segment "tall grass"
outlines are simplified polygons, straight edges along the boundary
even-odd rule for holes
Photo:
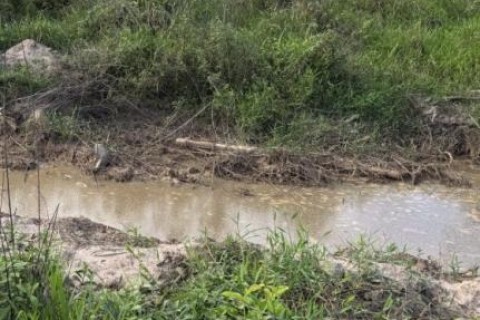
[[[460,94],[480,87],[478,52],[479,48],[480,10],[478,2],[465,0],[445,1],[421,0],[309,1],[257,0],[239,1],[144,0],[76,1],[27,1],[30,9],[15,11],[16,1],[9,0],[1,14],[0,50],[26,38],[32,38],[78,58],[79,66],[90,77],[107,77],[111,91],[101,99],[121,94],[154,108],[194,112],[207,105],[213,108],[216,121],[224,123],[240,137],[252,142],[297,145],[317,145],[326,136],[345,136],[350,142],[364,134],[401,141],[417,133],[420,124],[418,116],[408,103],[409,94],[422,94],[437,97],[450,94]],[[360,124],[344,130],[338,127],[339,120],[353,115],[360,116]]]
[[[392,258],[400,252],[393,246],[383,250],[376,250],[367,242],[361,241],[351,247],[351,262],[359,272],[350,272],[332,264],[323,247],[308,242],[306,234],[301,234],[298,241],[291,243],[279,229],[269,235],[268,245],[264,248],[256,247],[240,239],[231,238],[220,244],[206,243],[201,249],[197,248],[191,252],[188,261],[192,276],[181,286],[171,288],[167,294],[168,299],[162,304],[162,318],[195,319],[390,319],[410,318],[415,319],[451,318],[456,313],[439,305],[431,305],[423,295],[429,293],[408,289],[402,289],[402,285],[383,277],[376,268],[374,261],[387,260],[394,263]],[[368,297],[371,292],[381,293],[372,298]],[[397,263],[408,264],[408,260],[398,260]]]

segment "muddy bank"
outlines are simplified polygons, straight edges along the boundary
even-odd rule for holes
[[[215,177],[247,182],[264,182],[285,185],[312,186],[324,186],[340,182],[352,181],[381,183],[396,182],[404,182],[416,184],[426,181],[458,186],[468,186],[470,182],[468,177],[455,170],[451,155],[445,154],[435,156],[419,155],[414,158],[401,156],[401,151],[380,157],[367,155],[363,156],[326,152],[299,154],[280,149],[264,149],[232,144],[226,144],[240,150],[216,149],[218,145],[205,138],[199,138],[193,141],[212,146],[211,148],[162,140],[162,134],[154,133],[155,128],[134,128],[124,129],[129,126],[126,122],[123,128],[109,128],[108,133],[88,133],[84,132],[73,141],[64,141],[51,132],[40,136],[24,134],[4,135],[2,139],[2,145],[7,145],[9,157],[8,161],[10,168],[20,170],[34,170],[38,163],[70,164],[81,168],[83,172],[96,178],[124,182],[135,180],[158,179],[168,180],[174,184],[187,183],[210,185]],[[96,155],[93,141],[98,141],[100,136],[109,136],[109,141],[104,146],[108,149],[109,157],[100,170],[95,169],[100,162]],[[252,152],[244,152],[241,148],[251,148]],[[0,165],[5,168],[5,160]]]
[[[136,234],[127,234],[108,226],[95,223],[85,218],[59,218],[55,223],[16,216],[12,218],[16,229],[26,242],[36,243],[39,224],[42,230],[51,230],[53,248],[58,248],[62,259],[67,263],[70,282],[80,288],[85,281],[97,283],[97,286],[118,289],[128,285],[138,285],[142,279],[155,282],[158,290],[167,285],[177,285],[189,277],[188,259],[184,244],[175,244],[161,243],[157,240]],[[365,287],[357,289],[365,292],[362,299],[374,302],[383,294],[385,289],[405,291],[406,304],[412,305],[410,299],[429,304],[436,304],[440,307],[465,316],[478,316],[480,312],[480,281],[474,270],[461,274],[444,272],[436,262],[404,254],[389,257],[388,261],[368,262],[373,271],[370,283],[364,283]],[[354,263],[356,253],[348,249],[328,254],[321,267],[334,278],[340,279],[347,274],[355,274],[363,272],[358,264]],[[199,242],[190,248],[200,253],[207,248]],[[2,226],[8,225],[10,220],[8,215],[2,215]],[[259,250],[257,246],[251,250]],[[218,243],[219,249],[223,245]]]
[[[451,167],[456,159],[467,159],[475,164],[478,157],[477,140],[479,129],[469,122],[441,122],[430,120],[430,113],[425,113],[425,133],[403,146],[386,142],[376,145],[339,145],[338,138],[327,140],[315,150],[296,152],[283,148],[270,148],[246,145],[225,132],[215,130],[207,124],[197,121],[184,121],[183,116],[173,119],[163,111],[137,107],[134,111],[119,110],[118,106],[82,108],[78,111],[57,106],[57,95],[62,92],[53,91],[7,105],[1,116],[3,124],[0,134],[0,141],[4,150],[8,149],[10,167],[16,169],[33,169],[40,162],[74,164],[89,174],[95,173],[98,178],[122,182],[143,179],[167,179],[175,183],[184,182],[188,183],[209,184],[216,177],[226,178],[241,181],[310,186],[323,186],[337,182],[356,180],[364,182],[405,182],[416,184],[426,181],[455,185],[468,185],[470,180]],[[105,147],[107,158],[98,159],[95,146]],[[430,108],[430,104],[419,106],[422,111]],[[437,113],[441,114],[441,107],[435,107]]]
[[[414,118],[416,131],[407,138],[397,137],[390,141],[371,137],[367,123],[361,123],[360,114],[353,114],[346,118],[330,119],[332,127],[315,147],[306,142],[299,147],[310,146],[309,151],[297,153],[283,148],[260,148],[256,146],[241,146],[240,136],[226,119],[215,119],[214,110],[207,111],[208,104],[195,112],[186,110],[180,113],[167,100],[157,99],[153,108],[149,99],[131,100],[120,92],[112,95],[107,79],[91,79],[79,69],[73,57],[60,55],[52,49],[27,38],[1,55],[5,70],[14,71],[18,67],[27,67],[33,74],[40,73],[62,80],[55,85],[26,96],[14,96],[2,105],[0,139],[11,155],[8,163],[12,168],[30,169],[40,162],[65,162],[78,165],[90,173],[95,172],[100,177],[122,182],[138,179],[166,177],[174,183],[181,182],[208,184],[214,176],[244,181],[311,186],[320,186],[344,180],[359,179],[378,182],[401,181],[416,184],[426,180],[456,185],[467,185],[469,180],[450,169],[453,158],[466,157],[475,160],[479,155],[480,129],[474,117],[472,104],[479,99],[477,91],[468,92],[464,95],[433,99],[419,95],[410,96],[404,110]],[[110,158],[96,159],[92,150],[95,145],[105,146]],[[178,138],[188,138],[189,143],[178,143]],[[251,143],[255,144],[257,137],[250,137]]]
[[[38,241],[39,226],[43,233],[48,231],[51,235],[52,248],[61,256],[66,265],[70,281],[76,286],[80,286],[85,282],[93,282],[99,286],[111,288],[120,288],[126,285],[137,284],[144,280],[154,280],[160,283],[168,281],[184,274],[185,270],[181,267],[185,258],[185,245],[178,243],[163,243],[156,239],[147,237],[137,234],[128,234],[112,227],[106,225],[95,223],[85,218],[60,218],[54,221],[42,220],[13,216],[15,229],[21,240],[35,245]],[[10,224],[8,215],[3,214],[1,219],[5,231]]]

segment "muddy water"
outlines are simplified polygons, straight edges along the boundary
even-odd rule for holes
[[[81,175],[74,168],[42,168],[41,175],[41,210],[43,216],[51,216],[58,204],[61,216],[84,216],[96,221],[124,229],[136,228],[143,233],[167,240],[175,239],[182,240],[207,233],[211,237],[220,239],[229,234],[238,232],[254,242],[264,242],[266,231],[275,227],[283,228],[293,239],[298,226],[303,226],[313,238],[330,246],[342,245],[365,233],[380,244],[391,242],[407,246],[413,252],[421,251],[423,256],[431,255],[447,264],[455,254],[465,267],[480,264],[480,204],[480,195],[476,189],[455,189],[434,185],[415,187],[403,184],[389,185],[342,185],[325,188],[305,188],[264,185],[249,185],[216,180],[212,187],[192,186],[173,186],[165,182],[135,182],[124,184],[101,182],[97,185],[93,178]],[[37,187],[35,175],[27,176],[23,173],[13,172],[11,178],[13,208],[19,213],[37,216]],[[6,210],[4,201],[2,210]]]

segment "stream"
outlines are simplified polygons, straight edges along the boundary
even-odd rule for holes
[[[294,240],[299,227],[305,228],[312,239],[331,247],[341,246],[364,235],[380,246],[393,242],[400,246],[406,246],[410,252],[424,257],[431,256],[448,266],[454,258],[461,262],[461,267],[470,267],[480,264],[480,204],[480,195],[477,188],[453,188],[431,184],[416,186],[401,183],[385,185],[369,184],[340,184],[322,188],[308,188],[262,184],[247,184],[216,179],[210,187],[195,185],[182,185],[174,186],[167,182],[156,181],[121,183],[101,181],[97,184],[93,177],[83,175],[74,167],[45,167],[40,171],[41,209],[42,217],[51,217],[58,204],[61,217],[80,216],[124,230],[135,228],[141,233],[164,240],[185,240],[204,235],[220,240],[229,234],[238,233],[250,241],[258,243],[264,242],[269,229],[280,228]],[[38,217],[37,183],[36,173],[10,172],[12,208],[17,214]],[[1,210],[7,212],[6,203],[4,199]]]

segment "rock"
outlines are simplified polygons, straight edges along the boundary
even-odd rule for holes
[[[21,67],[26,67],[33,70],[35,72],[39,72],[54,73],[60,69],[60,64],[59,59],[52,49],[33,40],[27,39],[12,47],[0,56],[0,65],[4,65],[8,68]]]
[[[96,157],[97,160],[93,172],[97,172],[102,169],[108,164],[109,160],[109,156],[108,152],[106,148],[103,144],[97,144],[99,143],[95,144],[94,145],[94,153]]]

